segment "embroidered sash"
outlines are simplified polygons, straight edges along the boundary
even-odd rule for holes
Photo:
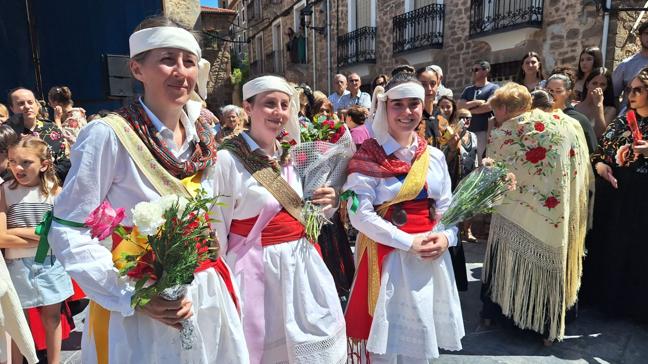
[[[156,159],[140,138],[136,135],[127,121],[117,114],[110,114],[102,119],[110,126],[138,168],[161,196],[177,194],[188,198],[192,198],[192,193],[199,188],[202,175],[202,170],[195,175],[180,180],[171,175]],[[108,364],[108,342],[109,324],[111,312],[92,300],[89,305],[88,325],[90,329],[89,335],[93,336],[98,364]],[[113,260],[117,265],[123,253],[136,254],[143,249],[141,244],[127,240],[123,240],[113,248]],[[215,267],[216,272],[221,275],[229,288],[231,284],[227,272],[220,267]],[[234,295],[232,298],[236,304],[237,300]]]
[[[302,212],[303,204],[303,200],[284,178],[276,171],[271,166],[256,162],[259,158],[250,157],[253,153],[245,141],[242,136],[238,135],[224,143],[221,147],[236,155],[239,160],[256,181],[268,190],[287,212],[303,225],[305,225],[305,221]]]
[[[375,310],[380,287],[381,273],[380,264],[382,260],[380,255],[384,258],[393,249],[386,249],[382,254],[379,254],[379,244],[360,232],[357,238],[357,246],[360,265],[367,264],[368,268],[366,277],[361,277],[359,270],[351,296],[349,307],[353,306],[351,300],[358,299],[363,300],[363,297],[354,297],[355,287],[359,284],[367,284],[367,295],[366,299],[368,304],[367,310],[372,317]],[[375,210],[380,216],[384,218],[388,211],[390,206],[406,201],[414,200],[425,185],[429,163],[429,153],[423,152],[420,156],[413,164],[406,177],[401,188],[396,197],[392,200],[384,203]],[[347,322],[352,321],[349,315],[350,310],[347,310]],[[350,333],[349,338],[362,340],[367,338],[360,338],[352,337]],[[366,259],[366,263],[362,262]]]

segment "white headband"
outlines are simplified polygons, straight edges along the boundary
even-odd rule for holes
[[[199,58],[198,68],[199,72],[197,81],[198,93],[205,100],[207,96],[207,83],[209,78],[210,64],[207,60],[203,59],[201,49],[195,37],[188,31],[184,29],[176,27],[163,27],[158,27],[142,29],[132,34],[129,39],[129,49],[131,58],[139,54],[153,49],[164,48],[175,48],[184,50],[192,53]]]
[[[387,99],[392,100],[410,98],[417,98],[424,102],[425,94],[425,90],[421,85],[413,82],[407,82],[392,88],[385,93],[379,92],[374,94],[374,98],[377,98],[377,109],[373,118],[372,126],[374,137],[380,145],[384,145],[386,142],[389,136],[386,105]]]
[[[300,130],[298,118],[299,104],[298,94],[293,86],[290,85],[285,79],[275,76],[269,75],[267,76],[261,76],[249,81],[243,85],[242,91],[244,100],[247,100],[263,92],[276,91],[282,92],[290,96],[289,119],[284,128],[291,138],[295,140],[298,144],[300,141]]]

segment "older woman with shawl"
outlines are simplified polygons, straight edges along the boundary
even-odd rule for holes
[[[506,195],[504,201],[493,214],[484,267],[482,298],[484,302],[482,318],[493,319],[499,309],[520,328],[533,330],[545,336],[547,344],[556,339],[561,340],[564,334],[566,310],[575,304],[580,283],[585,234],[587,226],[588,189],[592,175],[584,135],[577,122],[560,114],[535,110],[530,113],[531,97],[526,87],[511,83],[499,89],[490,100],[496,119],[496,126],[491,132],[487,156],[502,163],[517,176],[518,189]]]
[[[378,363],[426,363],[439,356],[439,349],[460,350],[464,331],[461,309],[448,247],[457,244],[457,227],[448,227],[441,231],[432,231],[451,201],[451,182],[443,152],[431,146],[415,132],[423,112],[424,89],[412,73],[403,72],[395,74],[385,88],[386,92],[378,94],[379,101],[373,124],[375,139],[366,140],[350,162],[348,179],[343,188],[355,201],[348,204],[350,222],[361,233],[357,240],[359,263],[346,314],[348,335],[355,361]]]
[[[209,123],[209,114],[203,108],[195,89],[205,98],[209,64],[201,56],[201,50],[195,36],[166,17],[153,17],[143,21],[129,38],[131,60],[129,64],[133,76],[143,84],[144,94],[140,99],[87,125],[80,133],[72,149],[72,167],[53,209],[53,221],[49,236],[54,253],[91,300],[82,342],[82,362],[87,364],[160,363],[246,363],[248,359],[232,276],[222,259],[207,262],[195,270],[193,282],[188,287],[186,296],[177,300],[167,300],[157,295],[147,304],[135,310],[131,303],[135,284],[120,276],[112,260],[121,257],[116,251],[123,248],[117,235],[112,240],[102,241],[92,238],[90,229],[82,223],[104,200],[127,211],[123,225],[132,225],[131,209],[138,203],[173,194],[189,197],[200,186],[206,189],[211,186],[213,166],[216,162],[216,145]],[[195,330],[191,349],[182,348],[179,328],[183,320],[192,320]]]
[[[214,194],[222,196],[214,210],[219,220],[215,226],[241,291],[243,325],[251,363],[283,363],[328,364],[346,363],[347,355],[346,336],[343,316],[334,281],[321,257],[317,243],[308,241],[305,237],[301,181],[288,156],[288,150],[276,139],[285,132],[292,143],[300,143],[297,91],[280,76],[262,76],[254,79],[243,85],[244,108],[252,121],[249,130],[226,140],[219,151],[214,182]],[[335,204],[335,191],[329,187],[316,189],[312,199],[313,204],[328,206]]]

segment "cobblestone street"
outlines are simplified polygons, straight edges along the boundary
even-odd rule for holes
[[[567,334],[565,340],[550,347],[545,347],[540,336],[530,332],[525,332],[506,324],[500,324],[487,329],[480,325],[479,314],[481,307],[479,296],[482,260],[485,248],[485,242],[464,244],[468,264],[469,288],[467,292],[461,293],[462,304],[466,335],[462,342],[464,349],[460,352],[446,352],[435,362],[446,364],[472,363],[479,364],[502,363],[510,364],[559,363],[587,363],[638,364],[648,362],[648,327],[635,324],[631,322],[606,319],[597,312],[590,309],[581,309],[575,322],[567,325]],[[83,314],[76,316],[77,329],[64,344],[64,364],[80,364],[80,343]]]

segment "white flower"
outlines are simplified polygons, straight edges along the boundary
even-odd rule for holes
[[[166,195],[157,200],[152,202],[156,206],[163,212],[169,210],[176,202],[178,205],[178,211],[177,215],[179,219],[182,215],[189,201],[185,198],[177,195]]]
[[[164,209],[159,206],[149,202],[140,202],[131,210],[134,225],[137,226],[140,232],[145,235],[153,235],[157,233],[158,228],[165,223],[163,216]]]

